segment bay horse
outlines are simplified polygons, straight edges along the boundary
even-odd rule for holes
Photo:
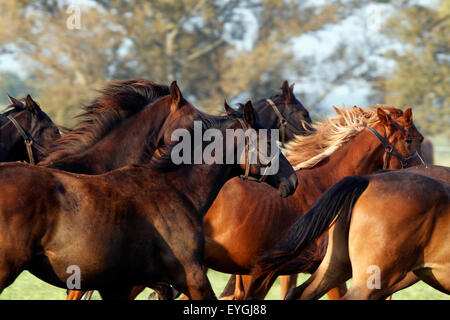
[[[131,164],[148,164],[154,156],[158,156],[158,150],[171,143],[171,132],[182,125],[183,118],[167,120],[170,110],[169,106],[162,104],[150,104],[154,101],[169,94],[169,87],[143,79],[111,82],[92,103],[84,108],[85,112],[78,117],[84,119],[65,135],[54,142],[49,150],[49,155],[38,165],[76,173],[93,174],[99,174]],[[277,128],[288,119],[290,124],[285,131],[285,140],[289,141],[295,133],[304,133],[303,122],[309,123],[310,119],[307,111],[293,93],[293,85],[289,86],[288,82],[284,81],[281,88],[281,94],[276,94],[266,99],[259,100],[255,105],[255,112],[265,128]],[[69,299],[80,299],[83,293],[72,290],[69,295]],[[283,116],[283,122],[276,116],[275,109]],[[140,291],[133,291],[133,296],[137,295]],[[238,112],[243,112],[242,104]],[[295,127],[291,124],[295,122]]]
[[[164,135],[161,130],[170,112],[170,107],[165,104],[151,104],[156,100],[169,94],[169,87],[142,79],[119,81],[112,82],[100,91],[100,95],[89,105],[84,107],[84,112],[77,117],[84,119],[72,129],[60,138],[53,142],[48,151],[48,155],[39,165],[47,167],[76,173],[89,174],[100,174],[134,163],[148,164],[159,144],[164,144],[164,140],[170,142],[170,133]]]
[[[266,186],[250,182],[246,185],[238,179],[234,179],[225,184],[205,217],[205,227],[206,245],[205,266],[224,273],[241,274],[240,290],[235,293],[235,299],[243,298],[249,286],[256,257],[269,250],[282,239],[294,222],[330,187],[347,175],[372,173],[384,167],[395,169],[418,163],[417,156],[412,160],[411,155],[416,155],[423,137],[414,125],[410,108],[404,112],[399,109],[385,106],[378,106],[369,110],[356,107],[349,110],[336,108],[337,116],[314,126],[315,131],[307,136],[297,136],[295,140],[287,145],[287,157],[296,170],[299,186],[294,194],[289,198],[281,199]],[[313,272],[322,259],[326,248],[326,239],[322,239],[302,256],[304,267],[301,272]],[[263,298],[270,287],[270,283],[255,294],[247,298]],[[231,198],[235,199],[231,205],[227,200]]]
[[[171,143],[171,133],[178,127],[178,123],[182,119],[176,119],[170,123],[166,122],[170,110],[163,104],[149,106],[153,101],[169,94],[169,87],[143,79],[112,82],[104,89],[100,91],[101,95],[85,108],[85,112],[77,117],[85,118],[66,134],[52,144],[48,151],[48,155],[39,165],[76,173],[93,174],[104,173],[131,164],[148,164],[159,148]],[[289,86],[286,80],[282,86],[282,94],[277,94],[267,99],[259,100],[255,105],[255,110],[264,128],[270,129],[279,127],[275,119],[275,113],[269,114],[267,110],[271,101],[280,112],[284,117],[296,122],[296,127],[289,126],[286,130],[286,141],[290,140],[294,134],[306,132],[301,123],[310,121],[309,115],[307,111],[293,93],[293,85]]]
[[[176,144],[166,146],[160,155],[151,162],[150,166],[129,166],[100,175],[82,175],[48,168],[17,163],[4,164],[0,166],[0,179],[2,186],[0,202],[0,292],[12,282],[22,270],[28,270],[37,277],[56,286],[65,287],[69,276],[66,271],[68,267],[75,264],[81,272],[80,284],[84,289],[98,289],[104,299],[127,299],[134,285],[157,286],[160,282],[169,283],[192,299],[214,299],[215,295],[202,267],[204,248],[203,217],[222,186],[230,178],[242,174],[259,179],[264,177],[263,165],[259,161],[255,164],[249,163],[250,152],[259,152],[250,143],[249,138],[244,140],[245,148],[240,147],[238,139],[225,135],[226,129],[253,129],[258,139],[260,126],[250,101],[246,103],[243,115],[232,114],[226,117],[213,117],[200,112],[184,99],[175,81],[170,87],[170,95],[161,98],[153,103],[169,105],[171,110],[170,118],[183,118],[188,132],[193,133],[195,121],[200,121],[204,129],[217,129],[226,137],[221,142],[223,148],[231,145],[236,157],[232,164],[225,161],[226,155],[210,164],[174,164],[171,156]],[[297,185],[297,178],[291,166],[281,153],[277,152],[279,169],[276,174],[265,176],[264,182],[279,190],[280,196],[285,197],[293,193]],[[273,150],[269,139],[264,139],[266,150]],[[239,155],[235,151],[246,150]],[[22,201],[16,201],[19,196]]]
[[[292,251],[283,245],[273,251],[272,258],[281,257],[282,264],[288,264],[297,253],[328,229],[329,237],[328,246],[325,257],[318,268],[308,280],[299,287],[289,290],[286,299],[317,299],[335,285],[352,278],[351,286],[342,299],[384,299],[398,290],[398,285],[411,273],[437,290],[450,294],[450,183],[430,176],[450,178],[450,168],[422,168],[411,170],[390,171],[364,176],[351,176],[343,179],[322,195],[305,215],[297,221],[289,236],[293,241]],[[275,268],[283,268],[278,264]]]
[[[52,121],[46,113],[42,111],[38,103],[34,101],[32,97],[28,94],[25,99],[20,100],[8,95],[11,104],[7,107],[8,111],[0,115],[0,162],[17,161],[27,161],[34,164],[40,161],[46,154],[46,150],[53,141],[60,137],[60,133],[58,128]]]

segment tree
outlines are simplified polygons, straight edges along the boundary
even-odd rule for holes
[[[403,44],[398,50],[392,50],[386,53],[387,57],[395,61],[396,65],[394,72],[379,83],[379,88],[386,93],[386,102],[394,106],[403,107],[409,106],[413,107],[415,119],[420,129],[425,135],[429,134],[434,135],[444,133],[450,138],[450,85],[449,81],[450,71],[450,0],[442,0],[438,9],[416,5],[402,9],[399,14],[389,20],[387,25],[389,36],[399,41]]]
[[[24,97],[28,93],[34,94],[33,90],[27,86],[21,78],[15,74],[10,72],[2,72],[0,75],[0,106],[6,106],[10,104],[10,102],[6,94],[8,94],[16,98]]]
[[[70,125],[69,119],[79,112],[79,106],[89,101],[95,93],[92,89],[100,89],[108,80],[144,77],[160,83],[167,83],[177,78],[186,95],[198,106],[210,111],[217,109],[224,97],[231,100],[237,97],[262,97],[272,93],[293,70],[300,71],[303,66],[293,60],[290,40],[304,33],[318,30],[328,24],[337,22],[344,13],[343,8],[339,1],[316,5],[313,1],[235,0],[220,1],[190,0],[173,1],[99,0],[88,2],[81,10],[81,28],[67,28],[67,21],[74,13],[68,10],[68,2],[54,0],[32,1],[30,0],[0,2],[0,52],[7,52],[15,56],[28,72],[28,82],[38,89],[41,104],[57,122]]]

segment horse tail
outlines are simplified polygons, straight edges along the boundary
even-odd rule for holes
[[[327,190],[302,217],[298,218],[288,232],[287,236],[280,241],[274,248],[260,257],[257,261],[253,272],[253,276],[260,279],[265,278],[261,284],[263,286],[269,286],[280,273],[285,265],[298,257],[303,250],[313,241],[320,237],[332,224],[338,218],[344,219],[349,223],[353,206],[360,196],[365,190],[369,183],[369,178],[361,176],[351,176],[345,178]],[[292,270],[292,273],[298,273],[305,270]]]

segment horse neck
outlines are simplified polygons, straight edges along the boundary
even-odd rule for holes
[[[263,128],[270,129],[279,129],[279,119],[269,104],[264,100],[264,102],[262,102],[261,106],[257,107],[255,107],[255,110],[257,114]]]
[[[296,191],[297,196],[303,193],[310,193],[314,196],[309,199],[314,200],[330,187],[346,176],[369,174],[378,170],[382,169],[384,150],[377,138],[367,130],[364,130],[358,134],[317,165],[309,169],[301,169],[296,172],[299,180],[299,186]]]
[[[29,161],[28,156],[23,138],[21,137],[19,133],[10,120],[6,118],[6,119],[2,124],[2,129],[0,133],[1,140],[0,142],[1,146],[0,155],[0,162],[11,161]],[[11,114],[12,117],[17,116],[17,114]],[[26,120],[29,121],[29,119]],[[23,124],[20,125],[23,126]]]
[[[199,164],[195,165],[187,165],[175,172],[171,172],[166,176],[172,176],[176,175],[174,184],[176,188],[182,192],[184,196],[188,198],[197,211],[203,217],[215,199],[223,185],[229,180],[237,175],[233,169],[232,165],[220,164],[214,164],[210,165],[204,164]]]
[[[178,186],[180,191],[186,196],[201,215],[204,216],[224,184],[229,180],[239,174],[240,169],[238,164],[227,164],[226,156],[226,152],[223,152],[222,159],[217,159],[217,162],[209,165],[202,162],[201,164],[194,164],[194,153],[200,151],[193,146],[191,164],[186,164],[176,170],[168,172],[167,175]],[[208,116],[215,119],[218,127],[222,126],[221,133],[224,138],[222,148],[226,150],[227,140],[226,130],[227,126],[223,126],[218,123],[229,121],[225,118]],[[206,145],[211,142],[202,141],[202,147],[200,153],[204,151]]]
[[[110,132],[109,134],[85,151],[79,154],[75,154],[53,161],[45,166],[71,172],[94,174],[99,174],[131,164],[143,164],[149,161],[152,154],[155,150],[159,132],[163,124],[167,114],[151,108],[145,108],[143,111],[124,121],[121,125]]]

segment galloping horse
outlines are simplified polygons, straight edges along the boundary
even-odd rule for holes
[[[317,129],[308,136],[299,136],[292,142],[287,145],[287,157],[296,170],[299,186],[293,196],[282,200],[266,186],[250,182],[246,185],[238,179],[233,179],[224,186],[205,217],[206,252],[205,265],[220,272],[239,274],[243,275],[240,289],[234,296],[239,299],[243,297],[251,277],[246,275],[250,274],[254,265],[254,259],[270,249],[282,239],[296,219],[304,213],[322,193],[345,176],[356,174],[367,174],[383,168],[400,168],[414,163],[417,159],[409,158],[418,150],[422,137],[413,124],[411,108],[404,112],[395,108],[378,106],[372,109],[363,109],[355,107],[350,110],[336,109],[338,116],[313,127]],[[324,255],[326,244],[319,242],[302,256],[304,264],[302,272],[311,272],[317,267]],[[263,298],[271,284],[262,289],[255,298]],[[233,203],[227,202],[230,197],[234,199]]]
[[[65,270],[75,263],[81,272],[81,287],[88,289],[98,289],[104,299],[128,298],[133,285],[157,286],[161,283],[169,283],[192,299],[213,299],[215,295],[202,267],[204,248],[203,217],[222,186],[228,180],[243,173],[257,179],[265,178],[264,182],[279,190],[280,196],[285,197],[293,193],[297,185],[297,178],[290,164],[278,150],[279,171],[275,174],[266,176],[262,163],[250,164],[250,152],[260,151],[249,145],[251,139],[244,139],[245,148],[239,145],[239,139],[225,135],[226,129],[260,129],[250,101],[245,105],[244,114],[239,116],[234,113],[227,117],[214,117],[203,114],[187,102],[174,81],[170,88],[170,95],[157,100],[153,104],[167,104],[171,111],[168,118],[183,118],[186,130],[191,134],[195,129],[194,121],[201,121],[203,129],[218,129],[225,137],[221,143],[224,150],[233,150],[235,156],[233,164],[226,164],[225,153],[212,164],[203,163],[195,165],[185,164],[175,165],[170,158],[176,144],[166,146],[158,157],[152,160],[151,167],[139,166],[129,166],[100,175],[80,175],[52,169],[16,163],[0,165],[0,180],[2,184],[0,205],[0,292],[12,282],[22,270],[28,270],[37,277],[56,286],[65,287],[69,276]],[[265,139],[265,150],[273,150],[269,139]],[[259,139],[259,130],[253,132]],[[21,201],[15,201],[20,194]],[[239,154],[236,150],[246,150]]]
[[[289,237],[292,241],[292,250],[288,250],[285,243],[268,255],[281,259],[283,265],[289,264],[296,255],[329,228],[329,237],[328,246],[324,260],[310,278],[299,287],[289,290],[286,299],[317,299],[330,289],[352,277],[351,287],[342,299],[384,299],[403,287],[398,285],[411,273],[438,290],[450,295],[450,182],[431,178],[429,176],[450,178],[450,169],[442,167],[430,168],[422,168],[378,173],[367,176],[356,176],[346,177],[324,193],[307,213],[297,221]],[[273,270],[266,264],[266,271],[272,272],[276,269],[287,268],[278,263]]]
[[[8,95],[11,104],[8,111],[0,115],[0,162],[17,161],[27,161],[34,164],[40,161],[46,153],[46,148],[55,140],[61,136],[57,127],[48,116],[44,113],[36,102],[35,102],[29,94],[23,101],[14,98]]]
[[[85,112],[78,117],[84,118],[75,128],[53,143],[49,151],[49,155],[39,165],[71,172],[90,174],[99,174],[131,164],[148,164],[155,155],[160,155],[158,150],[171,143],[171,134],[174,130],[183,125],[183,118],[173,119],[166,121],[170,111],[169,105],[161,104],[150,104],[155,100],[169,94],[169,88],[164,85],[157,84],[147,80],[139,79],[135,80],[113,82],[101,91],[101,95],[90,105],[84,108]],[[255,111],[265,128],[277,128],[289,118],[290,123],[296,122],[296,126],[290,125],[285,128],[285,140],[289,141],[295,133],[304,133],[302,121],[310,122],[309,114],[293,93],[293,85],[289,86],[286,80],[282,86],[281,93],[258,101],[255,105]],[[77,292],[72,290],[69,295],[69,299],[80,299],[83,292]],[[276,116],[275,109],[282,115],[283,121]],[[134,291],[133,296],[137,295],[140,291]],[[269,108],[273,113],[268,113]]]
[[[170,112],[170,107],[165,104],[151,104],[156,100],[169,94],[169,87],[144,80],[136,80],[111,82],[92,103],[84,108],[85,112],[77,117],[84,118],[75,127],[51,145],[48,151],[49,155],[38,165],[76,173],[91,174],[101,174],[128,165],[136,163],[146,164],[152,159],[153,155],[159,144],[164,144],[164,140],[170,142],[170,133],[164,135],[161,130]]]

